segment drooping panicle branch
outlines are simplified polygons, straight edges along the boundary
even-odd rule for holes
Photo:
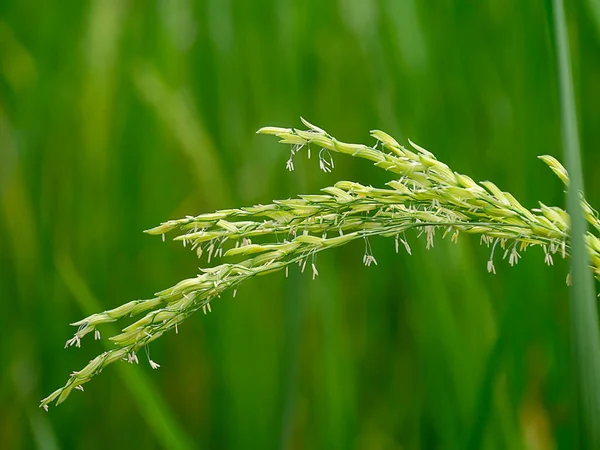
[[[102,324],[142,315],[136,321],[123,328],[121,333],[109,338],[116,347],[98,356],[80,371],[72,373],[67,384],[40,402],[45,409],[53,401],[60,405],[74,389],[79,389],[108,365],[117,361],[138,362],[137,353],[151,342],[173,329],[198,310],[211,311],[211,302],[227,291],[236,292],[237,287],[249,278],[287,269],[297,263],[304,272],[308,262],[314,278],[318,274],[315,257],[321,252],[360,239],[365,239],[364,265],[377,264],[368,240],[376,236],[394,237],[397,252],[401,245],[410,253],[406,232],[414,229],[426,235],[426,248],[433,246],[436,231],[457,241],[459,233],[477,234],[492,249],[487,271],[495,273],[494,253],[499,247],[510,265],[515,265],[528,245],[543,247],[545,263],[551,265],[555,254],[566,258],[569,253],[569,218],[564,210],[542,204],[535,210],[527,210],[511,195],[490,182],[477,183],[467,176],[453,171],[428,151],[410,141],[413,150],[408,150],[386,133],[376,130],[370,133],[378,142],[374,147],[340,142],[323,130],[303,120],[307,130],[271,127],[263,128],[258,133],[278,136],[281,142],[292,146],[288,168],[293,170],[293,157],[303,150],[317,152],[321,169],[329,172],[334,166],[333,154],[339,153],[369,160],[396,176],[383,189],[349,181],[341,181],[315,195],[305,195],[264,205],[224,210],[168,221],[145,232],[156,235],[175,233],[174,240],[197,252],[199,258],[206,255],[209,265],[213,258],[224,258],[227,262],[202,269],[200,274],[157,293],[150,300],[137,300],[88,317],[72,324],[79,328],[67,344],[79,346],[83,337],[93,332],[97,338]],[[600,278],[600,239],[589,232],[586,238],[596,278]],[[556,159],[544,155],[543,160],[565,184],[569,175]],[[582,199],[587,218],[596,230],[600,230],[598,214]],[[148,360],[152,368],[160,367],[156,362]]]

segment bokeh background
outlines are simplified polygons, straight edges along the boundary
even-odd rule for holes
[[[213,314],[193,316],[184,326],[151,345],[152,358],[162,366],[115,364],[47,415],[37,403],[103,349],[101,343],[86,339],[82,348],[62,349],[73,331],[68,324],[88,314],[152,294],[196,273],[200,263],[190,251],[141,232],[167,219],[309,193],[343,179],[382,186],[390,176],[366,162],[337,157],[333,174],[319,172],[316,160],[297,159],[294,173],[285,170],[288,149],[254,132],[264,125],[299,126],[301,115],[344,141],[372,143],[367,131],[383,128],[402,142],[411,137],[457,171],[493,181],[532,208],[539,202],[564,206],[562,185],[536,156],[544,153],[561,157],[557,83],[549,2],[510,0],[455,1],[377,0],[196,0],[94,0],[76,2],[0,1],[0,448],[367,449],[574,449],[578,426],[572,382],[565,261],[545,267],[541,249],[531,249],[516,268],[497,260],[497,276],[486,273],[489,250],[465,234],[457,245],[438,239],[431,251],[411,233],[412,256],[395,254],[392,240],[371,241],[378,266],[362,266],[363,244],[352,244],[319,257],[319,278],[293,270],[289,279],[277,274],[248,282],[233,299],[229,294],[213,304]],[[569,2],[568,16],[588,198],[599,207],[600,19],[598,1]]]

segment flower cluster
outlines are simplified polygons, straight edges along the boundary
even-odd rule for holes
[[[395,175],[385,188],[377,188],[350,181],[341,181],[315,195],[305,195],[264,205],[224,210],[168,221],[145,232],[155,235],[176,234],[174,239],[189,247],[201,257],[206,254],[208,263],[214,258],[225,258],[227,262],[202,269],[200,274],[155,294],[152,299],[132,301],[113,309],[92,315],[72,324],[78,327],[74,337],[65,344],[79,346],[83,337],[93,332],[96,339],[100,337],[98,327],[127,317],[142,316],[138,320],[122,329],[121,333],[109,338],[116,347],[99,355],[80,371],[73,372],[65,385],[41,401],[41,406],[45,408],[53,401],[60,405],[74,389],[79,389],[108,365],[117,361],[138,362],[137,352],[145,348],[151,368],[161,367],[149,358],[148,344],[173,329],[198,310],[210,312],[211,302],[230,290],[235,294],[238,286],[248,278],[285,270],[295,263],[304,271],[309,261],[313,278],[317,276],[316,256],[322,251],[360,239],[365,241],[364,265],[378,264],[371,250],[370,238],[376,236],[393,237],[397,252],[401,245],[411,254],[406,232],[413,229],[425,235],[427,249],[433,246],[436,231],[456,242],[460,233],[479,234],[481,242],[492,249],[487,269],[495,274],[494,256],[500,250],[511,266],[517,263],[528,246],[542,246],[546,263],[552,265],[554,256],[568,257],[569,253],[569,217],[563,209],[542,204],[535,210],[527,210],[511,195],[490,182],[477,183],[467,176],[454,172],[431,153],[410,141],[411,150],[402,146],[388,134],[378,130],[370,132],[378,144],[372,147],[341,142],[323,130],[303,120],[307,130],[272,127],[261,128],[258,133],[278,136],[281,142],[293,146],[286,168],[294,170],[293,157],[304,149],[310,154],[311,148],[318,152],[320,168],[327,172],[334,168],[333,154],[338,153],[366,159]],[[600,279],[600,238],[589,232],[586,237],[595,276]],[[542,159],[566,185],[569,177],[562,165],[549,155]],[[598,215],[583,198],[582,205],[588,220],[596,231],[600,231]]]

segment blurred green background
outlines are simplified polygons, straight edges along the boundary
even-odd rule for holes
[[[101,343],[86,339],[81,348],[62,349],[73,331],[68,323],[135,298],[145,298],[197,272],[198,259],[182,246],[145,235],[141,231],[170,218],[312,193],[343,178],[383,187],[390,175],[366,162],[337,157],[333,174],[319,172],[316,160],[297,159],[294,173],[285,170],[288,149],[254,131],[265,125],[300,126],[300,114],[344,141],[372,143],[367,131],[382,128],[404,143],[409,136],[457,171],[494,182],[532,208],[540,202],[564,206],[562,185],[536,156],[547,153],[561,158],[557,85],[549,2],[509,0],[468,1],[364,0],[199,0],[48,2],[0,1],[0,434],[0,448],[399,449],[574,449],[578,425],[572,383],[565,261],[544,267],[542,250],[532,248],[515,269],[497,260],[497,276],[486,273],[487,250],[465,234],[457,246],[439,239],[430,251],[411,233],[413,256],[395,253],[392,239],[372,241],[377,266],[362,266],[363,244],[352,244],[319,257],[319,279],[293,270],[288,280],[281,273],[248,282],[238,293],[213,303],[213,314],[196,316],[151,346],[152,358],[163,366],[153,372],[144,360],[139,366],[115,364],[47,415],[37,403],[103,349]],[[600,57],[600,9],[597,1],[569,3],[568,11],[588,199],[600,207],[599,151]]]

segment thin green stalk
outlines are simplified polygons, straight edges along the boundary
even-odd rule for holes
[[[562,138],[566,167],[570,175],[570,181],[567,192],[567,210],[571,218],[571,257],[572,277],[571,302],[571,317],[579,408],[582,418],[584,444],[590,448],[600,448],[600,342],[593,279],[589,268],[590,264],[585,242],[587,226],[580,202],[580,195],[583,195],[583,178],[580,154],[580,147],[567,32],[563,0],[553,0],[553,12],[559,80]]]

